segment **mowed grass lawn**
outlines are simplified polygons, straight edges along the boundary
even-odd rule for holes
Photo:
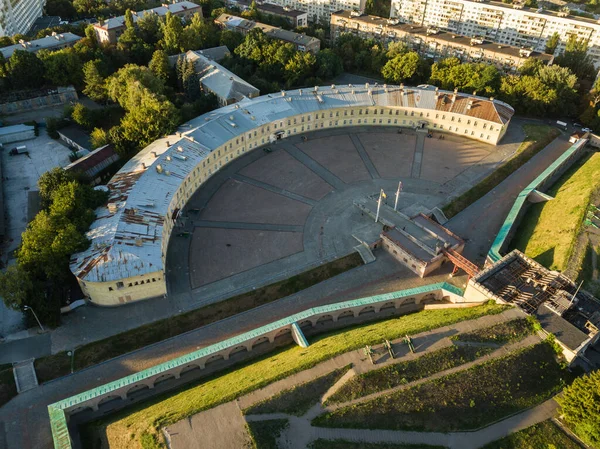
[[[144,433],[157,434],[160,427],[173,423],[199,412],[229,401],[297,372],[307,369],[334,356],[369,345],[380,344],[386,339],[391,340],[466,320],[474,319],[487,315],[500,313],[508,307],[487,302],[479,307],[455,309],[429,310],[346,329],[311,339],[309,348],[303,348],[296,346],[279,351],[223,373],[219,376],[207,379],[198,384],[167,396],[161,396],[102,421],[89,424],[85,433],[96,443],[98,436],[108,439],[110,449],[130,449],[141,448],[140,438]]]
[[[487,445],[483,449],[582,449],[582,446],[575,442],[569,437],[556,425],[550,421],[545,421],[520,431],[501,439]]]
[[[554,270],[565,271],[576,236],[583,221],[592,191],[600,185],[600,153],[594,153],[565,173],[547,193],[555,198],[546,202],[532,205],[524,217],[513,241],[513,247],[518,249],[548,268]]]

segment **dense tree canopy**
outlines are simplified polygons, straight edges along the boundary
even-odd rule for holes
[[[477,91],[480,95],[493,94],[499,87],[501,78],[500,73],[496,67],[492,65],[480,63],[463,63],[457,58],[452,57],[440,61],[433,64],[431,68],[431,82],[441,88],[451,90],[456,88],[460,91],[467,92]]]

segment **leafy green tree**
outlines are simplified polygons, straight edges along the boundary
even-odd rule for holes
[[[165,51],[159,49],[154,52],[151,60],[149,64],[149,69],[159,78],[166,82],[169,78],[171,73],[168,57]]]
[[[183,27],[180,18],[168,12],[165,19],[162,32],[163,36],[160,42],[162,48],[170,55],[180,53],[183,49],[182,41],[183,39]]]
[[[553,55],[556,50],[557,47],[560,42],[560,36],[556,31],[547,41],[545,47],[545,53],[551,54]]]
[[[600,369],[580,377],[576,378],[574,382],[563,390],[563,394],[556,397],[557,402],[560,406],[561,413],[571,429],[587,444],[596,447],[600,445]]]
[[[83,15],[87,15],[92,16],[97,14],[101,10],[104,5],[102,0],[73,0],[73,5],[76,11]]]
[[[343,72],[343,64],[341,59],[332,49],[324,49],[319,52],[316,57],[316,64],[317,70],[316,75],[323,80],[332,80]]]
[[[580,79],[594,80],[596,73],[591,56],[587,54],[588,47],[587,43],[584,39],[578,40],[576,35],[571,35],[567,41],[565,51],[555,59],[555,64],[571,69],[574,74]]]
[[[75,18],[77,14],[77,11],[73,4],[70,0],[47,0],[44,8],[46,15],[53,16],[58,16],[64,19],[71,20]]]
[[[0,48],[8,46],[15,44],[10,36],[1,36],[0,39]]]
[[[455,88],[461,91],[471,92],[474,91],[487,94],[492,95],[496,92],[500,84],[501,77],[499,72],[495,66],[481,63],[463,63],[457,58],[452,57],[444,59],[433,64],[431,68],[431,73],[430,82],[444,89],[451,90]]]
[[[5,64],[7,77],[11,86],[16,89],[37,88],[44,84],[44,63],[34,54],[26,51],[16,50]]]
[[[135,142],[139,147],[143,148],[160,137],[169,134],[174,131],[179,122],[179,118],[178,111],[172,103],[160,96],[152,94],[149,90],[137,85],[131,85],[132,90],[137,90],[134,96],[136,97],[136,106],[131,108],[123,118],[120,125],[123,138],[130,142]]]
[[[162,37],[162,23],[158,15],[154,14],[144,14],[136,23],[138,30],[138,34],[143,41],[150,45],[154,47],[159,42]]]
[[[136,84],[147,89],[152,93],[159,95],[164,93],[165,89],[165,84],[163,80],[157,76],[147,67],[128,64],[107,79],[107,94],[110,99],[119,103],[124,109],[130,111],[136,104],[134,100],[132,103],[132,95],[136,95],[138,90],[133,88]]]
[[[127,10],[125,16],[125,30],[118,40],[117,49],[128,55],[132,62],[139,64],[146,64],[150,58],[152,51],[152,46],[146,43],[138,34],[131,10]]]
[[[83,66],[82,70],[85,86],[83,90],[83,93],[95,101],[105,101],[107,97],[106,82],[100,71],[101,61],[97,60],[86,62]]]
[[[218,30],[212,21],[205,21],[200,14],[197,13],[192,16],[190,23],[184,28],[183,33],[182,46],[184,51],[189,50],[197,50],[217,46],[219,42],[219,34]]]
[[[547,86],[536,76],[523,76],[509,75],[502,78],[501,86],[499,92],[502,99],[512,105],[518,113],[534,116],[542,116],[546,115],[548,110],[557,100],[557,94],[555,90]]]
[[[87,129],[91,129],[93,127],[95,119],[92,111],[81,103],[77,103],[74,107],[72,112],[71,117],[77,124]]]
[[[81,60],[76,52],[71,48],[67,48],[60,50],[51,52],[43,51],[38,52],[38,57],[43,63],[45,71],[45,76],[48,81],[54,85],[61,86],[74,85],[79,88],[83,85],[82,69],[83,65]]]
[[[49,207],[53,193],[63,184],[65,184],[73,180],[72,175],[64,170],[60,167],[56,167],[42,174],[38,180],[37,184],[43,207]]]
[[[415,52],[410,52],[399,55],[388,61],[381,71],[382,76],[388,81],[396,83],[409,82],[418,82],[424,79],[428,76],[428,64]]]
[[[313,72],[316,59],[312,53],[308,52],[296,52],[293,56],[287,63],[284,68],[285,72],[286,83],[288,87],[293,87],[311,76]]]
[[[90,134],[90,138],[91,144],[94,149],[98,148],[110,143],[109,134],[104,129],[100,128],[94,128]]]
[[[181,73],[181,84],[186,97],[187,102],[193,102],[199,98],[201,94],[201,91],[199,78],[194,66],[194,63],[186,58],[184,58],[182,66],[180,67]]]
[[[3,299],[6,306],[14,310],[22,310],[24,305],[28,305],[28,302],[34,289],[34,284],[29,272],[23,269],[17,264],[13,264],[8,267],[5,272],[0,272],[0,295]]]
[[[228,30],[223,30],[220,34],[220,38],[219,45],[223,45],[227,46],[230,51],[234,52],[237,47],[243,42],[244,36],[240,33]]]

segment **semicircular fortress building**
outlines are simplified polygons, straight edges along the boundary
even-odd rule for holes
[[[223,166],[247,152],[276,140],[321,129],[366,126],[422,127],[456,134],[496,146],[504,134],[515,110],[502,101],[454,92],[443,91],[431,86],[411,86],[367,85],[327,86],[283,92],[244,100],[200,116],[181,126],[178,133],[155,141],[127,162],[108,184],[110,195],[107,205],[96,210],[97,217],[87,235],[91,243],[87,250],[73,255],[70,266],[89,300],[97,305],[111,306],[166,295],[165,264],[168,243],[179,213],[196,190]]]

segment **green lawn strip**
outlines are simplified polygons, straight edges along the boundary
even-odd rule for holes
[[[493,351],[492,348],[465,346],[450,346],[421,356],[413,360],[401,362],[355,376],[343,385],[325,402],[329,405],[346,402],[374,393],[396,387],[469,362]]]
[[[504,344],[517,342],[534,333],[540,326],[533,317],[521,318],[505,322],[499,323],[490,327],[476,330],[475,331],[462,333],[451,337],[453,340],[465,342],[490,343]]]
[[[574,441],[567,435],[556,425],[551,421],[545,421],[512,434],[485,446],[481,449],[583,449],[580,445]]]
[[[249,432],[252,439],[253,449],[280,449],[277,443],[277,439],[281,433],[289,424],[288,419],[278,419],[274,420],[252,421],[247,423]]]
[[[507,306],[489,302],[478,307],[434,310],[427,310],[399,317],[336,331],[332,333],[319,336],[311,339],[309,348],[293,346],[248,362],[244,365],[231,369],[178,392],[155,397],[146,402],[119,413],[99,423],[90,423],[100,432],[105,432],[110,440],[111,435],[133,434],[137,435],[150,430],[155,432],[161,427],[178,421],[199,412],[229,401],[281,379],[314,366],[337,355],[369,345],[379,344],[386,338],[390,340],[414,334],[491,314],[497,314],[507,310]],[[118,449],[124,446],[111,442],[111,448]]]
[[[308,448],[311,449],[446,449],[446,447],[442,446],[421,445],[385,443],[376,443],[356,442],[338,439],[338,440],[318,439],[309,444]]]
[[[298,416],[302,416],[314,405],[319,402],[321,398],[351,367],[347,366],[336,370],[326,375],[284,391],[266,400],[252,406],[243,411],[246,415],[255,414],[284,413]]]
[[[13,369],[11,364],[0,365],[0,407],[17,395],[17,391],[13,373]]]
[[[526,138],[518,149],[514,156],[503,164],[492,173],[470,189],[453,200],[442,209],[444,213],[449,219],[482,197],[489,192],[515,171],[528,161],[557,137],[560,133],[556,128],[546,125],[524,125],[523,128],[526,134]]]
[[[578,162],[557,181],[547,193],[555,199],[531,205],[524,216],[511,244],[511,248],[517,248],[543,265],[553,270],[564,271],[567,266],[572,250],[586,213],[590,197],[595,189],[600,186],[600,153],[594,153]]]
[[[151,323],[77,348],[74,357],[74,369],[79,370],[160,341],[274,301],[297,292],[363,264],[360,254],[352,254],[287,279],[220,302],[185,313]],[[71,369],[71,360],[65,351],[51,356],[36,359],[34,363],[39,382],[42,383],[69,374]]]
[[[312,424],[326,427],[432,431],[452,431],[476,429],[512,414],[539,404],[559,391],[570,377],[566,369],[557,362],[553,346],[545,342],[454,374],[352,406],[345,407],[316,417]]]

